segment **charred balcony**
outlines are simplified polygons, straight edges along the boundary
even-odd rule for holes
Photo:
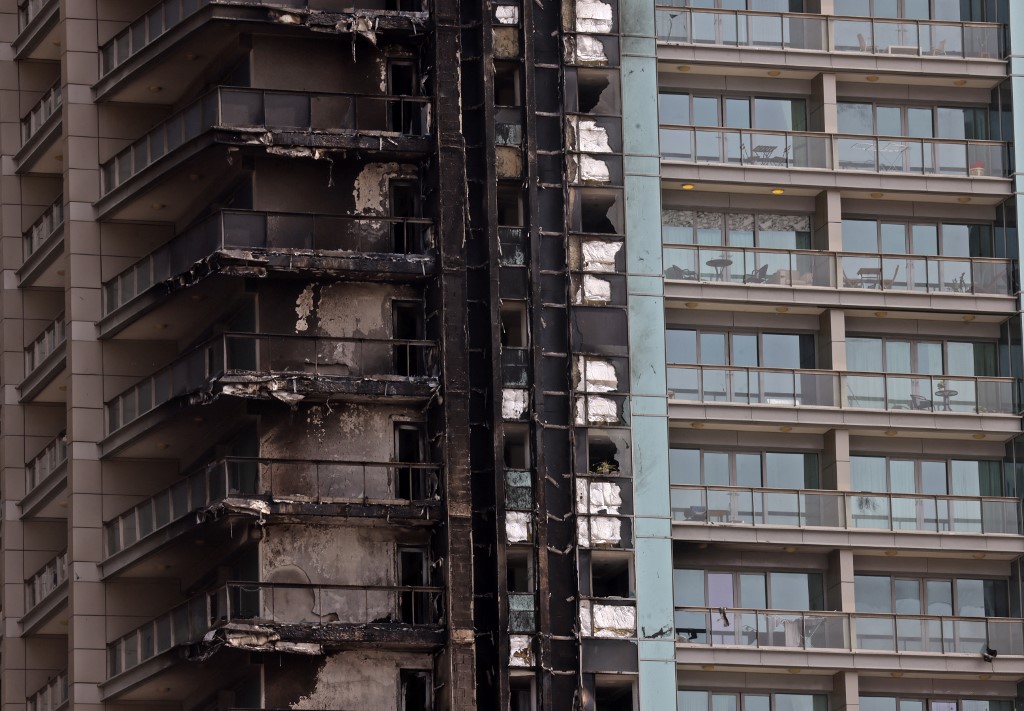
[[[240,333],[225,333],[195,348],[151,376],[106,403],[107,435],[101,444],[103,456],[116,452],[150,433],[160,423],[160,434],[174,436],[174,429],[194,430],[197,422],[209,431],[212,421],[225,428],[236,418],[241,403],[256,401],[288,403],[368,402],[388,397],[392,402],[420,402],[428,400],[438,388],[436,346],[432,341],[396,339],[374,339]]]
[[[444,645],[443,593],[440,588],[420,586],[330,585],[247,582],[231,582],[223,587],[199,595],[108,644],[108,680],[100,685],[105,699],[119,697],[124,700],[147,699],[159,692],[153,686],[174,687],[176,682],[216,673],[223,667],[234,674],[239,660],[231,651],[313,654],[322,654],[332,650],[364,646],[379,649],[431,651]],[[185,661],[203,663],[183,668]]]
[[[100,80],[93,86],[96,100],[154,103],[154,97],[147,86],[158,85],[166,89],[157,100],[163,103],[175,102],[201,76],[204,66],[196,59],[202,56],[224,58],[240,45],[239,36],[255,27],[263,33],[303,38],[328,36],[345,37],[355,34],[412,41],[427,37],[430,15],[424,0],[283,0],[270,3],[263,0],[166,0],[152,5],[149,10],[100,47]]]
[[[152,577],[194,563],[196,538],[200,536],[207,551],[221,544],[229,548],[236,545],[234,531],[247,521],[295,521],[322,522],[324,517],[342,517],[352,521],[364,520],[371,524],[384,520],[391,525],[429,525],[438,521],[440,501],[440,465],[416,463],[328,461],[232,457],[211,463],[140,503],[104,525],[105,558],[101,568],[103,577],[121,574],[137,577]]]
[[[100,218],[152,220],[148,207],[192,205],[202,197],[221,190],[232,167],[239,171],[244,156],[272,155],[300,159],[327,160],[350,151],[391,160],[418,160],[432,153],[430,99],[425,97],[276,91],[247,88],[218,87],[174,114],[101,165],[101,199],[95,204]],[[139,203],[145,195],[147,206]]]
[[[201,281],[211,276],[262,277],[269,273],[286,277],[348,277],[357,281],[421,282],[436,271],[432,249],[432,223],[431,219],[371,216],[342,216],[224,210],[204,220],[139,261],[104,284],[104,318],[98,323],[101,337],[110,337],[137,322],[143,315],[158,310],[183,308],[179,296],[183,290],[192,294]]]

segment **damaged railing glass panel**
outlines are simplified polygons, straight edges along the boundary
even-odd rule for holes
[[[657,38],[662,41],[685,44],[821,52],[830,51],[922,57],[1002,58],[1002,28],[996,23],[967,23],[859,17],[824,17],[820,15],[658,7],[656,18]]]
[[[832,144],[830,136],[822,133],[768,131],[694,127],[676,127],[663,125],[660,130],[661,155],[664,160],[678,162],[772,167],[785,169],[800,168],[832,169]]]
[[[915,255],[887,255],[796,250],[762,249],[724,246],[667,245],[664,250],[664,274],[667,279],[747,285],[805,286],[811,287],[943,293],[1010,295],[1010,261],[1004,259]]]
[[[24,245],[23,256],[26,260],[50,239],[52,235],[64,225],[63,198],[61,194],[23,234]]]
[[[58,5],[57,0],[27,0],[19,4],[18,9],[18,27],[19,33],[25,29],[40,13],[45,7]]]
[[[171,400],[206,388],[211,380],[228,375],[280,376],[285,380],[290,376],[303,375],[321,378],[377,377],[422,378],[435,377],[437,372],[436,344],[431,341],[395,339],[373,339],[239,333],[219,335],[199,346],[148,378],[117,396],[106,404],[108,435]]]
[[[48,562],[43,568],[36,573],[25,583],[26,603],[26,612],[30,611],[54,592],[67,580],[67,555],[66,551],[59,554]]]
[[[857,493],[815,490],[797,490],[673,485],[671,492],[672,519],[684,523],[765,526],[819,527],[841,529],[865,528],[896,531],[903,530],[938,532],[1021,535],[1019,500],[1013,498],[948,496],[878,493]]]
[[[52,115],[59,111],[62,105],[62,89],[59,79],[40,99],[21,120],[21,128],[22,146],[26,145]]]
[[[66,433],[62,432],[47,445],[44,449],[25,465],[26,479],[26,495],[32,493],[37,486],[44,481],[55,471],[66,464],[68,452],[65,437]]]
[[[677,608],[675,612],[676,639],[679,643],[696,645],[810,650],[817,649],[893,652],[933,652],[977,655],[987,647],[998,650],[1000,656],[1024,656],[1024,621],[1019,619],[857,614],[820,611],[755,610],[720,608]]]
[[[808,406],[833,407],[839,405],[839,376],[836,372],[810,370],[670,365],[668,372],[668,387],[672,399],[708,402],[726,402],[783,406]]]
[[[875,373],[843,373],[842,378],[843,406],[853,408],[923,411],[939,413],[1013,414],[1018,412],[1016,397],[1016,384],[1013,378],[906,375]]]
[[[61,314],[30,344],[24,349],[25,369],[26,378],[33,373],[47,358],[66,342],[66,326],[64,314]]]
[[[270,131],[376,132],[423,137],[430,134],[430,98],[424,97],[273,91],[256,89],[219,87],[180,111],[101,165],[103,194],[108,193],[183,145],[215,128]]]
[[[174,648],[200,642],[208,633],[226,625],[303,625],[320,626],[343,625],[397,625],[421,627],[443,625],[443,592],[440,588],[420,586],[329,585],[245,582],[234,582],[210,592],[201,594],[108,644],[108,678],[114,677]]]
[[[28,698],[26,703],[27,711],[56,711],[66,705],[69,700],[69,692],[67,671],[63,670],[51,679],[40,689]]]
[[[432,221],[428,219],[381,216],[345,215],[338,216],[225,210],[205,219],[134,264],[104,284],[104,314],[111,314],[154,286],[189,271],[195,264],[221,250],[296,250],[301,251],[378,253],[411,255],[425,253],[432,241]]]
[[[603,597],[581,598],[579,610],[581,630],[580,636],[602,638],[627,638],[636,637],[636,601],[628,599]]]
[[[834,135],[837,169],[843,171],[862,171],[884,173],[895,173],[1004,178],[1008,176],[1008,152],[1006,143],[991,141],[976,141],[857,135]]]
[[[439,495],[439,464],[239,458],[225,458],[205,466],[104,524],[107,559],[174,523],[227,499],[281,499],[291,502],[384,502],[402,504],[434,502]]]

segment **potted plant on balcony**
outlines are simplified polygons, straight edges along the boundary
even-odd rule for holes
[[[978,160],[970,165],[970,176],[982,176],[986,175],[986,165],[982,161]]]

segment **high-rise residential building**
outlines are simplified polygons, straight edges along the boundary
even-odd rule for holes
[[[1013,711],[1024,698],[1024,555],[1021,393],[1024,359],[1013,133],[1024,111],[1024,2],[1008,0],[293,0],[0,0],[1,490],[0,711],[251,711]]]

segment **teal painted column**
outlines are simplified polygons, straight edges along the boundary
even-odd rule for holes
[[[631,401],[635,514],[635,557],[639,658],[639,703],[641,711],[675,709],[676,677],[673,611],[671,522],[669,501],[668,438],[664,305],[661,238],[660,163],[658,132],[658,91],[654,0],[619,0],[622,62],[623,139],[631,381]]]

